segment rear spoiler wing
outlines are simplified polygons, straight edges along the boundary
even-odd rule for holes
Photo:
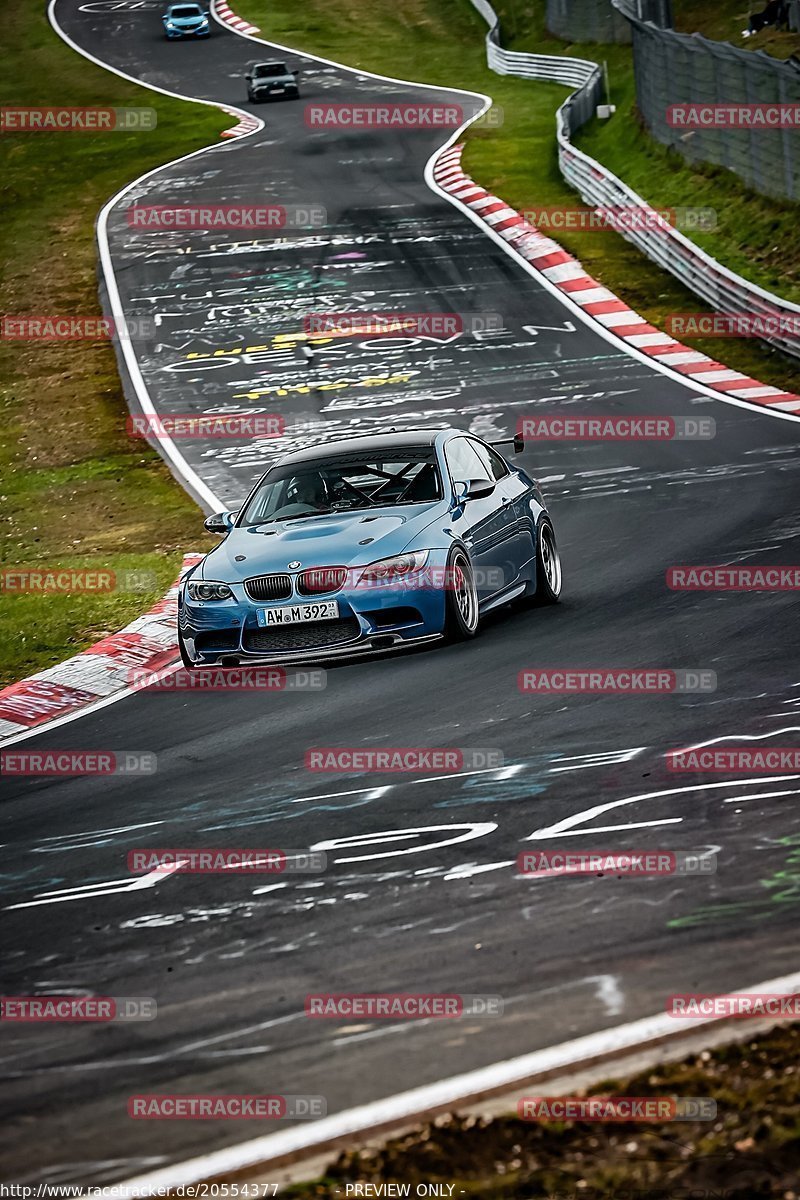
[[[503,439],[489,443],[491,446],[496,447],[507,445],[512,445],[514,455],[522,453],[524,446],[524,439],[522,435],[517,434],[512,438]]]

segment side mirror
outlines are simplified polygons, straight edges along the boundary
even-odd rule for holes
[[[249,81],[252,80],[252,72],[247,72],[245,75],[245,79]]]
[[[294,70],[290,72],[294,77],[298,77],[299,75],[299,70]]]
[[[204,522],[204,527],[207,532],[224,536],[229,532],[232,527],[234,519],[237,514],[229,510],[207,517]]]
[[[515,455],[523,452],[525,443],[522,435],[518,434],[514,436],[513,443],[513,450]]]
[[[473,479],[469,481],[467,495],[467,499],[475,499],[485,497],[493,493],[495,486],[495,482],[487,479]]]

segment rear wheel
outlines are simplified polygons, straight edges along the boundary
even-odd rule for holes
[[[532,598],[534,604],[542,605],[559,603],[562,587],[562,569],[553,526],[547,517],[540,521],[537,531],[536,560],[536,589]]]
[[[446,612],[445,633],[448,640],[455,641],[466,640],[476,635],[479,622],[479,611],[478,598],[472,566],[467,553],[459,547],[452,551],[448,559],[445,582],[445,608]]]

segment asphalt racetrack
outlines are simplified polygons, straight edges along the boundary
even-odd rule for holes
[[[279,1093],[324,1095],[329,1113],[663,1010],[670,993],[731,990],[789,971],[796,959],[798,893],[785,874],[800,835],[798,777],[678,776],[664,768],[664,752],[687,743],[755,735],[782,746],[797,744],[800,635],[793,593],[723,594],[669,591],[664,574],[673,563],[784,564],[800,562],[799,424],[709,398],[625,354],[578,319],[458,209],[425,185],[424,166],[447,132],[311,129],[303,116],[312,101],[422,100],[480,110],[481,98],[391,83],[279,49],[273,53],[301,71],[302,99],[254,107],[265,128],[157,172],[119,199],[108,216],[109,248],[125,314],[158,318],[155,334],[135,344],[143,383],[158,414],[279,413],[287,425],[283,439],[184,441],[180,452],[219,506],[237,507],[254,478],[279,454],[311,439],[411,424],[454,423],[487,438],[512,435],[520,416],[598,413],[714,417],[717,437],[703,441],[548,443],[527,447],[522,462],[542,482],[560,541],[565,579],[563,604],[541,612],[517,607],[489,618],[476,641],[331,667],[324,691],[136,695],[27,741],[25,747],[154,752],[156,775],[8,780],[3,783],[3,992],[155,997],[158,1019],[121,1025],[9,1025],[2,1042],[3,1175],[14,1182],[109,1182],[264,1133],[262,1122],[131,1121],[126,1102],[133,1093]],[[151,86],[244,108],[244,69],[272,52],[217,25],[207,43],[168,44],[161,36],[159,3],[125,5],[56,0],[57,23],[80,49]],[[125,855],[135,847],[325,847],[330,866],[319,876],[175,875],[132,888]],[[308,312],[362,310],[501,314],[503,329],[482,337],[337,340],[305,357],[294,340]],[[530,848],[676,849],[718,855],[716,874],[651,878],[523,878],[513,864]],[[503,1016],[451,1021],[345,1022],[306,1018],[307,992],[479,993],[503,998]],[[634,696],[523,694],[517,674],[532,666],[633,666],[716,671],[715,692]],[[324,225],[244,237],[199,231],[147,232],[130,225],[129,206],[192,202],[277,204],[325,210]],[[501,752],[504,765],[441,777],[377,773],[313,774],[303,764],[312,747],[476,747]],[[123,377],[134,412],[137,389]]]

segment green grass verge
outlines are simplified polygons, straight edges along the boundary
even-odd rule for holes
[[[568,93],[564,87],[498,76],[485,67],[485,23],[466,0],[396,0],[365,6],[350,0],[307,0],[301,7],[288,0],[236,0],[236,12],[260,27],[264,37],[348,64],[415,81],[470,88],[490,94],[503,112],[503,127],[470,130],[463,165],[476,180],[520,210],[580,203],[559,173],[555,146],[555,111]],[[631,126],[624,112],[622,78],[631,49],[619,46],[568,47],[544,31],[544,0],[495,0],[504,25],[506,46],[548,53],[574,53],[601,61],[607,58],[618,112],[607,126],[582,141],[588,152],[603,156],[591,143],[596,136],[636,140],[636,150],[608,164],[658,206],[681,205],[726,206],[720,220],[721,231],[705,244],[716,257],[766,287],[797,294],[796,269],[800,254],[800,230],[795,211],[754,197],[725,174],[718,182],[714,173],[694,172]],[[658,327],[670,313],[709,311],[694,295],[614,233],[568,231],[557,239],[583,262],[587,270]],[[793,362],[756,341],[739,339],[692,339],[692,346],[762,381],[793,391],[799,384]],[[745,241],[744,229],[753,230],[750,242]]]
[[[674,26],[679,32],[690,33],[697,32],[713,40],[727,42],[737,47],[753,51],[762,50],[774,57],[785,60],[794,54],[800,54],[800,33],[784,30],[780,31],[771,26],[748,38],[742,37],[742,31],[748,28],[750,14],[761,12],[766,6],[766,0],[716,0],[711,4],[706,0],[673,0],[673,14]]]
[[[418,1185],[441,1185],[442,1195],[487,1200],[669,1200],[694,1197],[698,1200],[796,1200],[800,1152],[800,1073],[797,1066],[800,1026],[786,1025],[748,1041],[592,1087],[589,1094],[600,1096],[657,1097],[708,1097],[717,1102],[717,1114],[714,1120],[615,1124],[568,1122],[528,1122],[511,1115],[488,1120],[458,1117],[441,1118],[378,1146],[341,1154],[323,1178],[287,1188],[288,1197],[341,1199],[359,1194],[346,1184],[374,1185],[361,1195],[394,1194],[387,1184],[408,1186],[413,1197]],[[529,1089],[532,1095],[550,1095],[547,1085]]]
[[[729,171],[713,166],[687,164],[681,156],[654,141],[644,129],[636,113],[632,52],[629,46],[568,45],[549,34],[544,25],[544,0],[531,0],[522,6],[511,0],[499,0],[495,7],[501,17],[501,27],[517,33],[508,39],[509,48],[552,54],[568,54],[608,64],[611,100],[618,110],[610,119],[591,121],[576,137],[575,144],[609,168],[655,207],[670,208],[685,205],[713,208],[717,214],[717,227],[713,232],[692,234],[694,241],[723,264],[762,287],[800,303],[800,225],[797,205],[760,196],[746,188]]]
[[[0,685],[62,660],[136,617],[173,582],[185,548],[203,544],[200,512],[145,443],[125,437],[125,403],[110,342],[0,342],[0,474],[2,478],[1,569],[19,566],[133,570],[154,581],[144,592],[24,595],[0,590]],[[18,106],[151,106],[157,110],[157,129],[138,133],[5,133],[0,142],[0,206],[4,235],[4,281],[0,289],[0,307],[5,314],[98,315],[94,220],[104,201],[127,182],[149,169],[216,140],[231,119],[218,111],[150,93],[91,64],[71,50],[50,28],[39,0],[22,0],[4,15],[6,102]]]

